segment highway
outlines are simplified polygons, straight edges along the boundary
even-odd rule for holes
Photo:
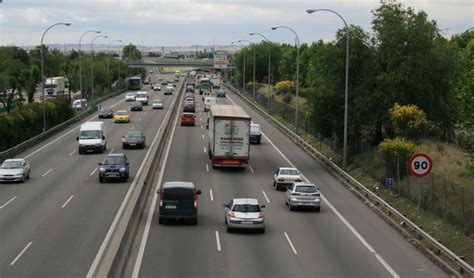
[[[182,127],[176,122],[169,147],[165,153],[164,168],[157,177],[157,183],[150,196],[126,271],[125,277],[429,277],[444,277],[448,276],[358,199],[328,172],[233,93],[228,90],[226,99],[218,99],[218,103],[235,103],[243,107],[256,123],[260,123],[264,135],[261,145],[252,145],[251,150],[250,166],[244,171],[212,169],[207,154],[207,131],[205,127],[206,116],[200,96],[196,93],[197,105],[197,123],[195,127]],[[199,197],[199,222],[197,226],[182,224],[159,225],[155,191],[166,181],[191,181],[203,192]],[[279,166],[295,166],[303,173],[306,179],[319,185],[323,196],[321,212],[291,211],[284,204],[284,191],[275,191],[272,185],[272,174]],[[235,197],[246,197],[257,198],[261,204],[265,204],[266,234],[244,232],[227,233],[224,223],[224,211],[222,204]]]
[[[145,106],[143,111],[131,112],[131,123],[123,124],[114,124],[112,119],[100,119],[105,122],[108,140],[106,153],[79,155],[77,151],[77,138],[80,124],[76,124],[16,157],[26,157],[32,167],[31,179],[24,183],[0,184],[0,277],[85,277],[128,189],[133,181],[147,151],[167,111],[173,96],[163,96],[163,92],[153,92],[149,86],[144,86],[150,96],[149,106]],[[126,154],[130,162],[130,179],[125,183],[112,182],[100,184],[98,180],[98,164],[106,154],[121,152]],[[122,150],[121,137],[129,130],[139,130],[145,133],[148,146],[143,150]],[[131,103],[124,103],[124,93],[105,102],[101,106],[111,106],[115,110],[129,107]],[[151,101],[158,96],[165,101],[165,110],[151,110]],[[98,120],[96,113],[86,120]],[[165,79],[175,78],[168,74]]]
[[[212,169],[207,154],[207,138],[206,119],[201,98],[197,92],[197,124],[193,127],[182,127],[176,122],[171,133],[171,142],[165,150],[161,169],[157,170],[156,185],[152,188],[132,250],[124,277],[447,277],[445,273],[430,261],[397,232],[382,220],[322,167],[233,93],[228,90],[226,98],[219,98],[218,103],[237,104],[243,107],[256,123],[260,124],[264,134],[261,145],[251,145],[250,166],[244,171]],[[132,176],[127,183],[98,183],[98,164],[105,154],[78,155],[76,139],[79,123],[17,156],[27,158],[32,167],[31,179],[25,183],[0,184],[0,277],[86,277],[126,194],[129,189],[172,100],[177,94],[166,96],[145,86],[152,100],[158,96],[165,101],[165,110],[151,110],[151,106],[145,106],[142,112],[131,112],[131,124],[114,124],[111,119],[105,119],[108,139],[107,152],[124,152],[129,158]],[[186,224],[159,225],[155,191],[163,182],[177,180],[194,182],[203,193],[199,197],[199,224],[195,226]],[[302,172],[306,179],[319,185],[323,196],[321,212],[291,211],[284,205],[284,191],[275,191],[272,185],[272,174],[279,166],[295,166]],[[253,197],[265,205],[266,233],[238,232],[227,234],[224,222],[224,211],[222,204],[235,197]],[[121,137],[128,130],[141,130],[146,134],[148,147],[143,150],[121,150]],[[101,104],[116,109],[129,107],[122,94]],[[96,113],[87,120],[97,120]]]

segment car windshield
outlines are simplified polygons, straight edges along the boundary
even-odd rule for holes
[[[155,99],[154,103],[160,104],[164,102],[161,100],[156,100]]]
[[[84,130],[80,132],[80,139],[99,139],[101,138],[101,134],[100,130]]]
[[[259,206],[254,204],[238,204],[234,205],[233,211],[238,212],[248,213],[251,212],[259,212],[261,211]]]
[[[135,93],[128,93],[127,96],[132,97],[136,96],[135,95]]]
[[[299,175],[299,172],[297,170],[291,169],[283,169],[281,170],[280,171],[280,175]]]
[[[116,112],[116,115],[121,115],[119,116],[127,115],[127,112],[125,111],[120,111]]]
[[[305,186],[297,186],[296,185],[295,192],[306,193],[313,193],[317,192],[317,190],[315,186],[307,185],[303,185]]]
[[[112,112],[112,109],[108,108],[103,108],[102,107],[101,112],[106,113]]]
[[[120,157],[106,157],[103,162],[102,164],[105,165],[123,165],[124,163],[122,158]]]
[[[128,138],[133,139],[140,139],[142,138],[142,134],[140,133],[129,133],[125,136]]]
[[[137,94],[137,96],[136,94],[137,98],[145,98],[148,96],[145,94]]]
[[[8,169],[13,169],[22,168],[22,162],[20,161],[4,161],[1,167],[1,168]]]

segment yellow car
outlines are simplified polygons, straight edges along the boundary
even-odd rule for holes
[[[122,122],[129,123],[130,121],[130,117],[128,111],[129,110],[117,110],[114,115],[114,123],[118,123]]]

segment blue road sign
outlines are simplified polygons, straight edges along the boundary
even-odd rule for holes
[[[392,188],[394,185],[394,178],[386,178],[385,183],[388,188]]]

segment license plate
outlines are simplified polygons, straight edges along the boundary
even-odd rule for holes
[[[132,143],[128,145],[132,146],[136,146],[136,144],[134,143]]]
[[[170,209],[176,209],[176,206],[174,205],[166,205],[165,208]]]
[[[241,224],[253,224],[253,222],[251,221],[242,221]]]

